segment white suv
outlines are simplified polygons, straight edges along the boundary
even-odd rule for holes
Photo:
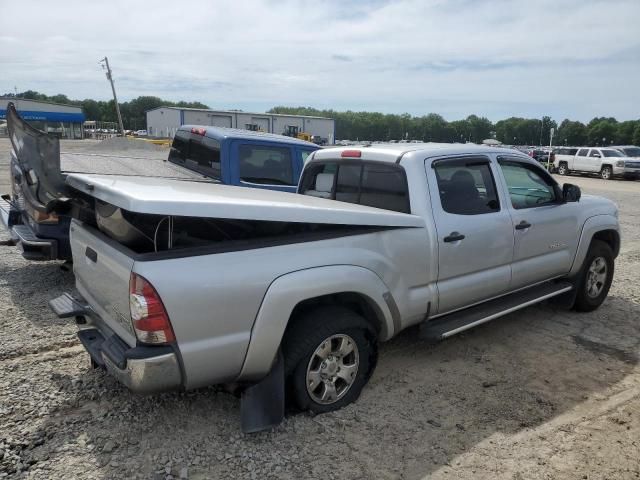
[[[570,155],[562,155],[556,154],[556,159],[555,164],[559,174],[565,175],[571,172],[598,173],[603,179],[607,180],[617,176],[623,176],[629,178],[640,178],[640,160],[628,157],[615,148],[580,148],[572,158]]]

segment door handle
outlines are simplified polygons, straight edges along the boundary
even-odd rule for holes
[[[527,229],[531,227],[531,224],[524,220],[522,220],[519,224],[515,226],[515,229],[518,230],[522,230]]]
[[[456,231],[454,231],[448,236],[443,239],[447,243],[459,241],[464,239],[466,235],[463,235]]]

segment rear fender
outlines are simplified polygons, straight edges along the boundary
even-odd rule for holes
[[[279,277],[268,288],[253,325],[250,341],[243,367],[238,380],[257,380],[269,372],[294,308],[302,301],[330,294],[350,292],[362,295],[372,304],[381,316],[382,324],[380,339],[385,340],[393,336],[396,330],[394,320],[398,323],[397,310],[387,287],[377,275],[366,268],[348,265],[335,265],[302,270]]]
[[[583,227],[575,257],[569,275],[570,277],[578,274],[586,257],[589,248],[594,237],[598,232],[609,231],[613,231],[615,236],[616,244],[613,248],[614,257],[618,255],[620,244],[619,224],[616,218],[612,215],[597,215],[587,219]]]

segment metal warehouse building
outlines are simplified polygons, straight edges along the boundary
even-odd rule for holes
[[[6,111],[8,103],[12,101],[21,117],[34,127],[47,133],[56,135],[60,138],[75,139],[83,139],[83,131],[82,127],[85,117],[80,107],[69,105],[52,103],[40,101],[15,98],[0,97],[0,135],[7,135],[6,124]]]
[[[177,129],[182,125],[198,125],[245,129],[261,130],[268,133],[283,134],[289,126],[295,126],[301,131],[324,139],[327,143],[332,144],[335,139],[335,121],[329,118],[308,116],[261,113],[252,113],[237,111],[225,111],[171,107],[159,107],[146,112],[147,128],[149,136],[164,137],[173,137]]]

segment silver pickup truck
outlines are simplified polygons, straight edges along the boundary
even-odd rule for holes
[[[306,165],[296,194],[164,179],[75,174],[67,175],[68,195],[84,204],[85,213],[71,224],[71,241],[78,296],[66,294],[50,302],[58,316],[77,318],[80,338],[95,365],[103,367],[132,391],[141,392],[196,388],[213,384],[241,385],[243,426],[247,432],[273,425],[282,415],[285,395],[299,408],[322,413],[342,407],[356,400],[376,365],[377,345],[416,324],[423,339],[440,340],[506,314],[553,297],[582,312],[597,308],[608,294],[620,245],[617,207],[607,199],[581,195],[578,186],[560,185],[536,162],[519,152],[478,146],[445,144],[405,144],[322,149],[313,153]]]

